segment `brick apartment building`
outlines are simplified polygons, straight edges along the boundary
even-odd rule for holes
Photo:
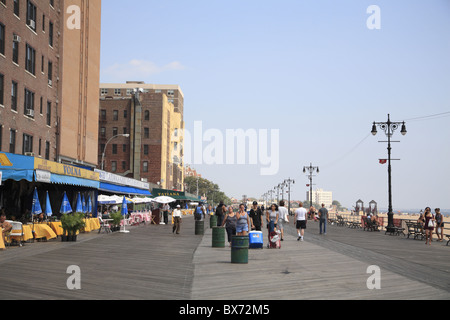
[[[101,1],[77,0],[0,0],[0,151],[39,157],[49,160],[71,164],[81,164],[92,167],[97,165],[97,144],[98,120],[98,108],[89,108],[93,104],[97,106],[99,78]],[[78,8],[78,15],[73,18],[80,23],[74,29],[68,28],[66,21],[76,12],[68,11],[69,5]]]
[[[184,181],[183,164],[183,138],[184,124],[183,120],[184,96],[178,85],[155,85],[142,82],[128,82],[124,84],[100,84],[99,150],[99,164],[102,165],[102,155],[105,151],[104,164],[104,170],[125,176],[140,180],[142,179],[151,183],[157,184],[166,189],[182,190]]]

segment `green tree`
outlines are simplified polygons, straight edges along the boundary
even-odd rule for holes
[[[231,200],[224,192],[220,190],[220,187],[216,184],[204,178],[190,177],[185,178],[186,189],[189,193],[193,194],[197,194],[197,183],[198,185],[198,196],[206,196],[208,199],[208,203],[213,204],[218,204],[221,200],[226,204],[231,204]]]

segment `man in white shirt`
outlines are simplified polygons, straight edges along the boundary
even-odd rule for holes
[[[298,241],[303,241],[304,239],[304,234],[306,229],[307,219],[306,221],[307,215],[307,210],[303,207],[303,203],[299,202],[299,207],[295,212],[295,217],[294,222],[296,225],[298,236]]]
[[[279,219],[277,225],[277,230],[278,228],[281,232],[281,241],[284,241],[284,221],[289,222],[288,219],[288,210],[289,209],[285,208],[285,203],[284,201],[280,201],[280,205],[278,209],[279,213]]]
[[[173,218],[174,220],[173,231],[174,234],[176,230],[176,234],[180,234],[181,223],[182,213],[180,209],[181,208],[178,204],[175,210],[173,210]]]

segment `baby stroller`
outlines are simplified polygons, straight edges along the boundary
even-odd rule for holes
[[[269,224],[269,239],[267,247],[270,249],[281,249],[281,232],[277,231],[276,229],[273,221],[272,220]]]

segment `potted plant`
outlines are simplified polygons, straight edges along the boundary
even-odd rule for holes
[[[61,216],[61,226],[63,230],[63,233],[61,237],[62,241],[63,242],[67,242],[72,229],[73,229],[74,220],[72,215],[66,214]]]
[[[70,233],[71,239],[69,236],[69,241],[76,242],[77,240],[77,233],[81,231],[85,227],[84,214],[82,213],[74,213],[72,217],[73,217],[73,222],[72,227]]]
[[[113,231],[119,231],[120,229],[120,225],[122,218],[122,216],[120,212],[115,212],[110,214],[111,217],[113,226],[111,229]]]

